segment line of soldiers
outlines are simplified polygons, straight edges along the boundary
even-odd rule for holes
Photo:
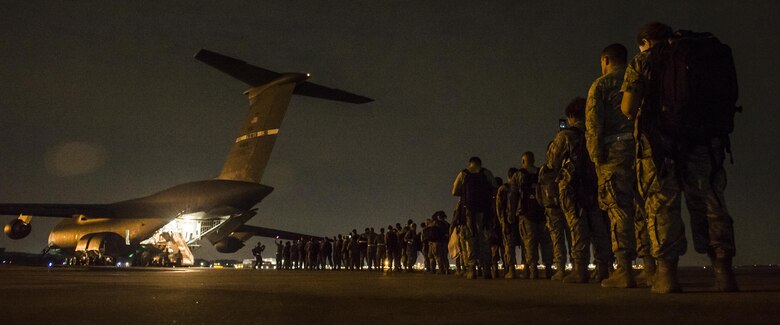
[[[426,272],[442,274],[450,274],[448,245],[450,226],[444,211],[437,211],[431,218],[422,223],[419,231],[416,223],[409,219],[405,228],[399,222],[394,226],[390,225],[376,233],[374,228],[367,228],[360,235],[355,228],[346,237],[341,234],[330,239],[302,238],[294,242],[276,240],[277,251],[276,255],[277,269],[301,269],[316,270],[330,268],[336,270],[361,270],[365,267],[370,271],[412,271],[421,252]]]
[[[566,120],[547,149],[545,165],[535,167],[533,152],[522,153],[522,168],[509,170],[506,184],[483,167],[479,157],[471,157],[467,167],[457,175],[452,192],[459,199],[453,223],[461,254],[457,264],[463,266],[465,278],[475,279],[481,270],[485,278],[497,277],[497,250],[504,249],[505,278],[515,278],[515,247],[520,246],[524,256],[524,278],[539,278],[537,252],[541,250],[547,278],[568,283],[588,283],[593,276],[605,287],[618,288],[649,286],[654,293],[681,292],[676,266],[687,247],[680,209],[683,194],[690,213],[695,250],[711,257],[715,276],[715,289],[719,291],[738,291],[732,265],[735,252],[733,222],[725,206],[725,153],[730,152],[728,135],[733,128],[736,95],[729,96],[736,84],[730,50],[709,34],[697,34],[687,31],[673,33],[670,27],[660,23],[650,23],[642,28],[637,37],[640,53],[627,65],[627,49],[621,44],[608,45],[600,54],[602,75],[592,83],[587,98],[575,98],[565,109]],[[643,260],[643,271],[634,276],[632,264],[637,257]],[[683,69],[679,74],[692,73],[665,83],[672,69]],[[596,270],[592,276],[588,274],[592,246]],[[573,265],[572,273],[565,274],[566,250]],[[711,75],[715,76],[695,84],[680,84]],[[696,58],[685,64],[670,64],[690,57]],[[666,47],[677,46],[677,51],[668,56]],[[724,87],[723,95],[708,88]],[[693,94],[697,91],[703,93],[680,98],[680,93]],[[710,65],[696,67],[702,61]]]

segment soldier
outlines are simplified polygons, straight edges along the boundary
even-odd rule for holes
[[[376,261],[377,252],[377,247],[376,243],[377,239],[377,235],[375,233],[373,228],[367,228],[367,231],[365,235],[367,248],[365,257],[367,262],[368,270],[371,271],[378,267]]]
[[[565,270],[567,251],[567,243],[571,243],[571,238],[569,234],[569,230],[559,205],[559,193],[558,184],[556,180],[557,175],[549,170],[546,166],[542,166],[539,170],[539,181],[537,198],[545,210],[546,223],[546,227],[552,242],[553,256],[553,260],[556,270],[555,274],[550,277],[551,280],[560,281],[565,277]]]
[[[377,267],[379,271],[384,270],[386,255],[385,228],[381,228],[379,233],[376,238],[376,256],[375,258],[377,262]]]
[[[334,250],[333,255],[334,269],[336,270],[340,270],[342,266],[342,254],[344,242],[343,238],[341,234],[340,234],[336,237],[334,237]]]
[[[512,178],[518,170],[513,167],[508,170],[507,183],[500,186],[497,191],[496,198],[496,214],[501,228],[502,238],[502,242],[504,246],[504,255],[503,259],[505,275],[503,276],[507,279],[514,279],[516,275],[515,273],[516,259],[515,248],[517,245],[518,225],[514,211],[510,211],[509,194],[512,184]]]
[[[465,243],[465,250],[467,266],[467,279],[476,279],[477,263],[483,267],[483,274],[486,279],[491,278],[491,262],[490,239],[493,233],[493,202],[491,198],[497,187],[493,174],[482,166],[481,158],[473,157],[469,159],[468,167],[459,173],[453,185],[452,195],[461,197],[460,201],[465,218],[459,236]]]
[[[609,247],[608,229],[603,217],[603,212],[599,210],[596,201],[597,181],[594,167],[588,156],[584,137],[585,99],[577,97],[565,109],[568,127],[558,132],[548,149],[546,167],[557,177],[560,197],[559,202],[570,229],[572,240],[571,255],[573,262],[573,272],[564,278],[564,283],[585,283],[589,282],[588,269],[590,254],[590,244],[593,243],[596,261],[601,273],[600,277],[607,278],[611,254]]]
[[[513,174],[512,187],[509,195],[511,201],[516,203],[515,213],[520,223],[519,227],[520,235],[524,243],[526,263],[524,272],[528,279],[535,279],[539,278],[537,265],[540,251],[541,250],[547,278],[551,277],[552,251],[552,244],[549,240],[549,234],[546,233],[545,224],[544,208],[538,202],[536,197],[538,184],[538,170],[535,164],[533,152],[526,152],[521,155],[522,168]]]
[[[652,286],[652,293],[672,293],[681,291],[677,274],[677,264],[680,256],[686,252],[687,244],[681,214],[681,198],[684,193],[690,216],[695,248],[697,252],[708,254],[712,261],[716,278],[715,289],[726,292],[739,290],[732,268],[732,259],[735,253],[733,221],[725,205],[726,174],[723,165],[726,151],[730,152],[728,135],[733,127],[733,115],[736,111],[736,78],[730,50],[710,35],[703,41],[696,42],[695,36],[686,38],[691,52],[696,54],[697,46],[722,46],[716,51],[706,51],[708,56],[690,58],[709,60],[700,62],[692,61],[693,65],[664,61],[667,57],[677,61],[681,56],[666,56],[666,49],[674,49],[676,45],[669,41],[673,31],[669,26],[656,22],[645,25],[640,31],[637,38],[640,51],[627,67],[621,89],[623,93],[621,109],[627,118],[636,119],[638,188],[645,201],[648,232],[652,242],[652,252],[658,263]],[[678,98],[663,91],[677,91],[680,83],[666,83],[660,69],[673,69],[684,66],[690,78],[700,78],[702,70],[705,76],[718,76],[708,80],[697,80],[696,89],[686,88],[682,91],[699,91],[707,97],[687,96],[690,101],[678,106]],[[719,61],[711,65],[713,56]]]
[[[400,271],[400,243],[398,240],[398,236],[397,232],[392,225],[389,225],[385,238],[387,253],[388,260],[389,262],[388,271],[392,270],[395,271]]]
[[[369,228],[365,228],[364,233],[360,234],[358,237],[359,250],[360,254],[359,263],[358,267],[362,270],[363,266],[366,265],[368,266],[367,254],[368,248],[368,238],[370,230]]]
[[[322,258],[321,266],[323,271],[328,264],[332,269],[334,268],[333,253],[333,245],[327,238],[323,238],[320,251]]]
[[[602,75],[594,81],[590,87],[586,104],[586,143],[590,158],[595,165],[598,179],[598,201],[600,208],[607,212],[610,222],[612,250],[616,257],[617,267],[611,275],[601,283],[603,287],[632,288],[636,286],[631,263],[636,257],[636,247],[634,197],[636,185],[636,176],[634,168],[635,156],[635,143],[633,135],[633,123],[624,117],[619,107],[622,97],[620,90],[625,72],[627,50],[622,44],[611,44],[602,50],[600,58]]]
[[[262,264],[263,262],[262,258],[262,254],[265,249],[265,245],[264,245],[260,242],[259,241],[254,249],[253,247],[252,253],[255,258],[255,260],[253,266],[254,269],[262,268]]]
[[[306,266],[308,266],[306,259],[306,242],[304,238],[305,237],[301,237],[299,241],[298,250],[299,248],[299,256],[298,254],[299,260],[299,268],[304,270]]]
[[[430,230],[428,229],[430,224],[428,220],[428,222],[421,222],[421,230],[419,234],[421,246],[420,246],[423,259],[424,263],[423,262],[425,272],[430,273],[431,271],[431,260],[427,257],[429,257],[429,252],[430,239],[429,241]]]
[[[438,274],[449,274],[449,260],[448,247],[447,247],[449,239],[448,232],[449,234],[450,225],[446,220],[447,217],[444,211],[437,211],[434,215],[434,220],[433,227],[436,229],[435,234],[435,239],[433,242],[433,251],[437,267],[438,265]]]
[[[399,247],[400,251],[399,253],[400,259],[400,264],[402,269],[405,270],[407,267],[406,241],[406,234],[407,228],[401,227],[401,223],[397,223],[396,226],[398,238]]]
[[[420,245],[420,237],[416,230],[417,228],[416,224],[412,222],[409,226],[405,234],[406,252],[407,256],[406,269],[409,273],[413,271],[413,267],[416,262]]]
[[[348,249],[350,258],[350,270],[358,270],[362,269],[360,258],[360,252],[359,241],[360,237],[357,233],[357,230],[353,229],[351,234],[349,238],[349,245]]]

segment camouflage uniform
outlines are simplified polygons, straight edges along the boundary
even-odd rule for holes
[[[514,269],[517,263],[516,259],[515,248],[518,243],[518,226],[517,219],[513,211],[509,211],[510,207],[508,195],[512,185],[510,181],[500,186],[497,192],[496,199],[496,213],[501,227],[504,250],[504,269],[508,277],[514,277]],[[521,248],[521,254],[523,253]]]
[[[586,140],[589,156],[596,166],[598,178],[598,201],[600,208],[606,211],[609,217],[612,236],[612,251],[618,256],[630,261],[636,259],[635,212],[635,199],[636,177],[634,166],[635,162],[635,142],[633,136],[633,123],[623,115],[620,108],[622,97],[620,89],[625,71],[625,67],[620,67],[598,78],[592,83],[588,95],[586,107]]]
[[[553,256],[553,262],[559,270],[564,270],[567,258],[566,252],[571,250],[569,246],[567,249],[567,243],[571,244],[571,236],[564,216],[559,204],[560,197],[558,191],[558,185],[555,181],[556,175],[551,175],[547,178],[548,173],[544,165],[539,170],[539,202],[545,209],[546,225],[548,231],[552,242]],[[544,193],[549,190],[551,193]],[[559,276],[563,276],[562,272]]]
[[[493,222],[495,218],[488,204],[488,210],[480,212],[472,212],[465,208],[462,208],[465,216],[464,223],[460,228],[459,236],[464,243],[462,254],[464,254],[464,261],[470,270],[475,271],[478,264],[485,269],[489,269],[492,264],[491,237],[493,236],[495,224]],[[455,196],[461,196],[466,175],[464,171],[461,171],[454,182],[452,194]],[[493,175],[488,169],[482,168],[481,171],[466,171],[469,173],[482,173],[493,190],[497,189],[497,185]],[[488,271],[483,274],[489,274]]]
[[[674,143],[681,149],[678,157],[654,157],[654,147],[660,152],[660,143],[652,143],[647,135],[637,130],[638,141],[637,150],[637,172],[640,195],[644,198],[648,232],[652,243],[652,255],[656,258],[675,260],[686,252],[687,245],[681,213],[681,200],[684,193],[691,220],[691,225],[695,250],[700,253],[706,253],[714,258],[732,258],[735,254],[733,221],[726,207],[724,193],[726,185],[726,174],[722,164],[725,158],[725,144],[723,139],[714,138],[708,143],[698,144]],[[647,58],[650,52],[646,51],[636,55],[627,68],[621,91],[644,94],[648,89],[648,78],[650,69]]]
[[[611,262],[611,255],[609,241],[608,228],[603,217],[603,212],[596,206],[595,202],[580,202],[575,190],[569,183],[570,177],[565,175],[562,168],[565,159],[574,150],[579,141],[585,141],[573,130],[565,129],[557,133],[547,152],[547,167],[558,175],[559,185],[560,205],[570,229],[571,233],[571,256],[574,262],[587,263],[590,259],[589,245],[593,243],[596,263],[602,264]],[[583,122],[577,122],[570,128],[584,129]]]

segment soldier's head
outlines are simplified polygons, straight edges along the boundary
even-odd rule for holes
[[[627,51],[626,47],[619,43],[615,43],[606,47],[602,50],[600,58],[601,64],[601,68],[602,74],[606,74],[611,72],[615,69],[626,65],[627,59]]]
[[[580,121],[584,120],[585,116],[585,112],[586,100],[581,97],[576,97],[569,103],[565,109],[565,113],[567,120],[568,125],[572,125]]]
[[[480,158],[475,156],[473,157],[471,157],[468,162],[468,167],[472,169],[476,169],[481,168],[482,164],[482,162]]]
[[[498,187],[499,186],[503,185],[503,179],[500,178],[500,177],[496,177],[494,178],[496,183],[497,185],[498,183]]]
[[[398,230],[402,229],[402,228],[400,223],[396,223],[396,229],[400,229]]]
[[[391,231],[395,228],[391,225],[387,225],[389,226],[387,227],[388,231]]]
[[[418,226],[414,223],[412,223],[409,225],[410,229],[415,230],[417,227]]]
[[[425,228],[426,226],[426,222],[422,222],[421,225],[422,228]]]
[[[381,228],[380,230],[380,234],[384,234],[385,232],[385,228]]]
[[[637,43],[641,52],[643,52],[648,50],[660,42],[662,42],[669,38],[672,34],[672,28],[669,26],[659,22],[650,22],[642,27],[639,32],[637,36]]]
[[[411,225],[413,222],[413,220],[412,219],[408,219],[407,221],[407,225]]]
[[[513,167],[511,168],[509,168],[507,173],[508,175],[508,180],[511,179],[518,170],[517,168]]]
[[[336,237],[339,239],[342,239],[342,237],[343,239],[342,234],[340,234]]]
[[[527,151],[528,152],[524,152],[521,156],[521,164],[523,168],[528,169],[535,166],[535,160],[533,152]]]

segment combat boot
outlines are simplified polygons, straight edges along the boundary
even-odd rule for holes
[[[552,278],[553,272],[551,265],[545,265],[545,279],[549,279],[548,280]]]
[[[551,280],[556,281],[562,281],[565,276],[565,264],[559,263],[560,264],[556,264],[556,271],[551,278]]]
[[[612,267],[610,263],[606,262],[599,262],[596,267],[596,269],[594,273],[593,279],[600,283],[601,282],[606,279],[610,277]]]
[[[466,273],[465,276],[466,279],[473,280],[477,279],[477,277],[476,266],[471,266]]]
[[[529,273],[530,268],[526,265],[524,265],[524,266],[520,273],[519,278],[524,279],[529,279],[530,277],[530,271]]]
[[[636,288],[636,282],[632,271],[631,261],[623,256],[617,256],[617,267],[615,270],[608,278],[601,281],[601,286],[607,288]]]
[[[739,291],[738,285],[733,270],[732,260],[731,256],[726,258],[713,258],[712,260],[715,276],[715,285],[714,290],[722,292],[735,292]]]
[[[482,275],[484,279],[492,279],[493,270],[491,266],[487,265],[486,264],[483,268],[483,273]]]
[[[515,277],[515,270],[514,266],[509,265],[506,270],[504,278],[507,279],[514,279]]]
[[[643,268],[641,272],[635,277],[636,282],[638,286],[642,286],[646,285],[650,288],[652,285],[653,277],[656,271],[656,262],[654,258],[647,256],[643,258]]]
[[[533,264],[535,265],[528,266],[528,279],[535,280],[539,278],[538,269],[537,265]]]
[[[677,293],[681,292],[681,289],[677,272],[678,260],[677,258],[670,259],[662,258],[657,260],[658,264],[651,289],[651,292],[664,294],[669,293]]]
[[[588,264],[584,261],[574,261],[573,266],[572,272],[568,275],[563,278],[564,283],[589,283]]]

